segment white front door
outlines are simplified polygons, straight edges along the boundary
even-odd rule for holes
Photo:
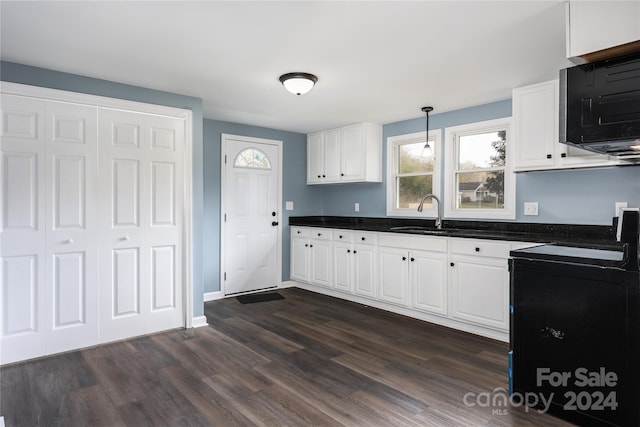
[[[183,326],[182,275],[182,250],[181,235],[183,212],[183,170],[184,120],[109,109],[99,109],[100,164],[99,169],[101,278],[101,336],[104,342]]]
[[[281,141],[275,141],[229,135],[222,135],[223,166],[222,257],[222,288],[225,296],[251,291],[277,287],[280,281],[281,238],[280,233],[280,171]]]

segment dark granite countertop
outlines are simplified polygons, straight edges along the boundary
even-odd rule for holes
[[[622,251],[622,244],[615,241],[615,230],[613,226],[556,224],[509,222],[468,221],[444,220],[442,229],[437,231],[433,220],[393,218],[353,217],[329,216],[302,216],[289,218],[289,225],[383,232],[393,232],[416,235],[435,235],[453,237],[542,243],[587,248]]]

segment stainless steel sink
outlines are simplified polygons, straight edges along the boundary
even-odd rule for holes
[[[391,227],[389,231],[408,233],[415,234],[438,235],[442,235],[451,234],[448,230],[432,228],[433,227],[413,226],[400,226],[396,227]]]

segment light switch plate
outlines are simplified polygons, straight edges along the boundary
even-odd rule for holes
[[[529,216],[537,216],[538,214],[538,202],[524,202],[524,215]]]
[[[354,208],[355,212],[359,212],[360,208],[360,204],[357,202],[356,201]]]
[[[292,201],[286,201],[285,204],[285,210],[290,211],[294,210],[294,202]]]

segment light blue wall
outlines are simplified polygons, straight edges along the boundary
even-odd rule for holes
[[[611,225],[616,201],[627,201],[630,207],[640,207],[640,166],[626,166],[624,167],[519,173],[516,177],[517,221],[528,222]],[[423,115],[415,119],[392,123],[383,126],[383,174],[385,182],[378,184],[359,184],[327,185],[323,214],[332,215],[385,217],[386,213],[386,142],[387,137],[425,131],[425,119]],[[443,129],[442,139],[444,142],[444,128],[459,125],[511,116],[511,99],[439,114],[430,114],[430,129]],[[539,203],[539,216],[523,216],[523,201],[535,201]],[[360,202],[360,213],[354,213],[354,202]],[[444,162],[443,155],[440,162]],[[441,187],[441,194],[445,193]]]
[[[425,131],[426,120],[424,116],[417,118],[383,125],[383,183],[364,183],[333,185],[326,186],[324,215],[332,215],[382,217],[386,216],[386,176],[387,154],[386,141],[389,137]],[[444,128],[480,121],[489,120],[511,116],[511,102],[508,100],[454,111],[440,114],[430,114],[430,130],[441,129],[442,133],[441,138],[444,142]],[[360,213],[354,213],[354,202],[360,203]],[[443,169],[443,156],[440,155]],[[445,193],[441,189],[441,194]]]
[[[203,130],[202,99],[102,80],[2,61],[0,65],[0,78],[4,81],[76,92],[187,109],[192,110],[193,124],[192,134],[193,140],[193,223],[193,234],[192,238],[193,248],[193,269],[192,273],[193,291],[193,316],[200,316],[204,314],[203,299],[202,227],[203,209]]]
[[[319,215],[322,211],[325,189],[321,186],[306,186],[306,135],[297,133],[205,119],[204,124],[204,208],[205,214],[203,228],[204,244],[203,248],[204,264],[204,292],[220,291],[220,225],[221,137],[222,133],[283,141],[283,204],[281,208],[283,232],[282,251],[283,261],[282,270],[283,280],[289,280],[289,244],[290,230],[288,224],[290,216]],[[294,201],[294,211],[285,211],[285,201]]]

